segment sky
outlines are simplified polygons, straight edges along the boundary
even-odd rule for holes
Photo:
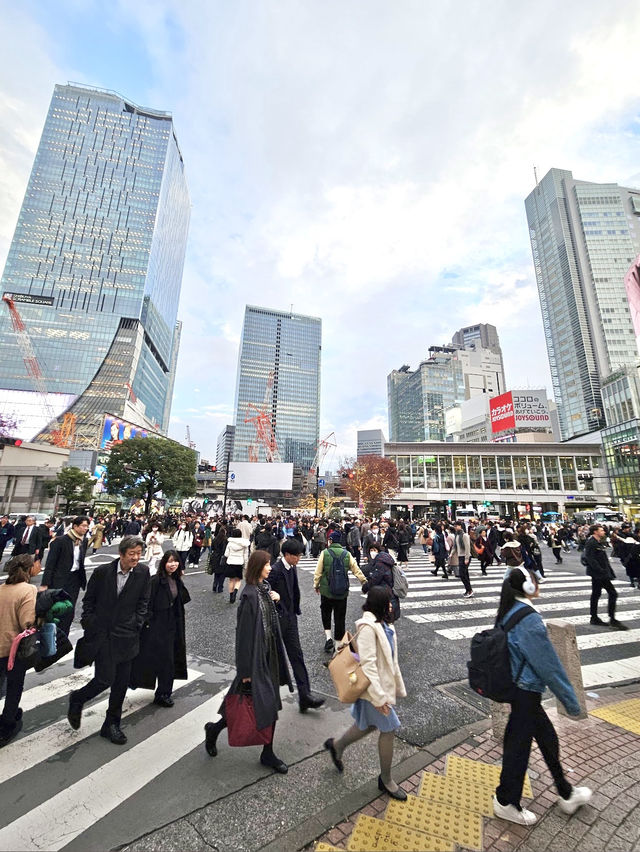
[[[335,431],[338,447],[328,465],[355,453],[357,428],[382,428],[387,435],[386,376],[404,363],[416,367],[431,345],[446,344],[459,327],[480,321],[496,324],[502,345],[508,387],[551,387],[523,199],[534,188],[534,165],[540,178],[552,167],[568,169],[579,179],[639,186],[640,93],[636,63],[640,15],[638,0],[539,0],[515,4],[510,0],[179,0],[20,0],[0,0],[4,36],[0,80],[0,268],[5,260],[54,85],[71,81],[115,90],[137,104],[172,112],[189,182],[192,211],[179,314],[183,330],[169,435],[184,442],[187,424],[202,456],[214,460],[217,435],[232,419],[239,342],[245,303],[321,316],[323,323],[321,437]]]

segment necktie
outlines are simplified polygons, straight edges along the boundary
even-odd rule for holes
[[[30,527],[26,527],[23,536],[22,540],[22,544],[26,544],[28,540],[29,537]]]

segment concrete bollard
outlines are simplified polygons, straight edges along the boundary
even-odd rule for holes
[[[586,698],[583,684],[579,651],[577,645],[575,627],[567,621],[558,619],[545,622],[550,639],[567,674],[568,679],[573,687],[580,705],[581,713],[579,717],[570,717],[575,719],[580,718],[587,718]],[[561,715],[569,716],[561,702],[556,701],[557,710]]]
[[[490,705],[492,725],[492,738],[497,742],[502,744],[504,739],[504,734],[511,708],[510,704],[491,701]]]

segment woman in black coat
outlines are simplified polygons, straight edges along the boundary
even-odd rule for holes
[[[272,746],[276,722],[281,705],[279,690],[281,685],[287,684],[291,693],[293,689],[286,662],[278,615],[274,604],[281,599],[277,592],[271,590],[267,580],[271,570],[270,554],[263,550],[256,550],[249,558],[246,570],[246,584],[242,592],[237,616],[236,637],[236,676],[227,695],[248,693],[252,696],[257,730],[261,731],[270,727],[270,740],[263,748],[259,762],[284,775],[288,770],[287,765],[274,754]],[[221,719],[215,723],[208,722],[205,726],[206,739],[205,746],[208,754],[214,758],[217,754],[217,736],[227,725],[225,706],[226,697],[220,708]]]
[[[130,683],[132,688],[156,689],[154,703],[163,707],[170,707],[175,704],[171,696],[174,679],[187,680],[187,670],[184,605],[190,601],[190,596],[182,581],[183,567],[177,552],[170,550],[163,554],[156,573],[151,580],[151,590],[147,618],[142,629],[139,654],[133,662]]]
[[[209,560],[210,573],[214,575],[212,592],[217,593],[222,593],[224,588],[225,572],[225,565],[221,565],[221,560],[226,548],[227,540],[227,532],[226,528],[223,524],[219,524],[214,538],[211,545],[211,550]]]
[[[370,559],[367,574],[367,581],[362,587],[363,593],[367,593],[372,587],[381,586],[389,589],[391,600],[393,621],[397,620],[400,616],[400,605],[398,597],[393,593],[393,569],[394,561],[392,556],[388,553],[380,551],[381,544],[376,543],[372,543],[370,547]]]

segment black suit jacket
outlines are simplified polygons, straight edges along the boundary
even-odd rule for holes
[[[290,620],[301,614],[300,607],[301,598],[296,566],[291,566],[287,569],[281,557],[274,564],[268,579],[269,586],[280,595],[280,600],[276,606],[280,615]]]
[[[52,539],[50,546],[42,579],[42,584],[52,588],[64,588],[72,572],[74,553],[74,542],[68,534]],[[81,588],[86,588],[86,575],[84,566],[87,544],[85,538],[80,545],[80,554],[78,574]]]
[[[27,525],[23,523],[16,526],[14,537],[14,547],[11,555],[17,555],[27,553],[33,556],[41,557],[43,552],[43,545],[42,534],[38,526],[34,524],[28,541],[26,545],[22,545],[22,539]]]

